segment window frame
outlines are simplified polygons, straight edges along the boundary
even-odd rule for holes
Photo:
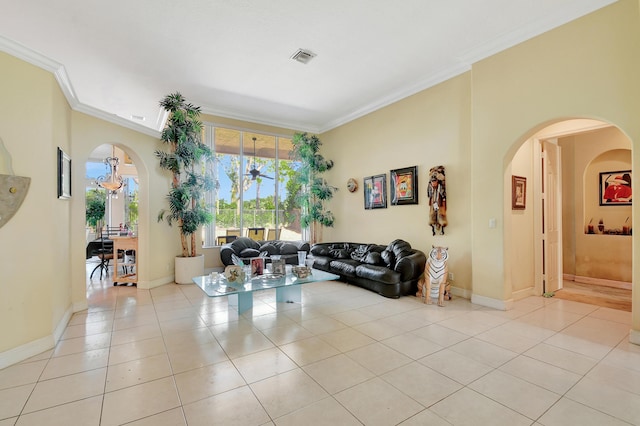
[[[241,176],[245,161],[245,144],[250,142],[245,141],[247,132],[254,135],[263,135],[267,137],[274,138],[275,142],[274,149],[274,161],[275,167],[274,176],[275,228],[281,227],[281,221],[283,218],[280,209],[280,173],[280,161],[287,159],[279,157],[280,145],[280,139],[292,140],[293,134],[290,135],[279,133],[268,132],[260,130],[223,124],[212,122],[203,122],[203,137],[205,142],[211,149],[214,154],[217,154],[216,148],[215,129],[225,129],[239,132],[239,138],[240,142],[239,151],[239,168],[238,172]],[[209,211],[213,214],[214,218],[212,223],[203,227],[202,238],[202,248],[218,247],[216,240],[216,225],[217,221],[216,212],[216,202],[219,196],[221,190],[216,185],[215,189],[206,193],[205,198]],[[246,228],[244,221],[244,191],[241,183],[238,193],[238,201],[240,208],[239,227],[242,233]],[[213,175],[217,177],[219,172],[219,166],[218,161],[213,161],[209,166]]]

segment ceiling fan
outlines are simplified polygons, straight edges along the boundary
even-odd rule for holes
[[[255,180],[259,177],[261,177],[269,179],[273,179],[273,177],[268,176],[261,173],[256,167],[256,137],[252,138],[254,145],[254,155],[253,164],[250,170],[249,169],[249,173],[245,174],[245,176],[251,176],[251,180]]]

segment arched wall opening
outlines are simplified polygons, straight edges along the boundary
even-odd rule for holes
[[[533,295],[541,295],[550,289],[548,279],[550,273],[548,236],[542,231],[549,226],[550,218],[543,215],[548,206],[550,194],[542,192],[545,180],[549,181],[549,164],[541,150],[542,142],[558,147],[560,172],[557,183],[557,207],[561,241],[557,258],[561,289],[563,280],[573,280],[600,285],[616,285],[632,287],[632,235],[622,235],[624,226],[632,220],[632,206],[599,206],[599,177],[602,172],[631,170],[631,141],[620,129],[608,123],[595,120],[576,119],[559,121],[533,129],[525,139],[516,142],[505,158],[504,190],[504,256],[506,293],[516,300]],[[512,208],[513,176],[525,177],[527,183],[526,206],[523,210]],[[595,234],[588,234],[591,217],[598,223],[600,215],[607,217],[610,224],[602,233],[595,226]]]
[[[84,173],[86,169],[86,163],[99,161],[103,156],[108,154],[105,148],[114,149],[111,153],[116,152],[120,157],[119,174],[130,176],[136,175],[137,195],[137,223],[132,227],[132,231],[143,238],[138,239],[138,251],[137,256],[139,288],[147,289],[149,280],[148,269],[145,265],[148,260],[148,239],[143,237],[149,233],[149,173],[145,163],[134,148],[128,144],[118,141],[108,141],[102,144],[94,144],[87,147],[87,154],[79,162]],[[87,238],[96,237],[86,230],[86,217],[87,201],[84,192],[80,198],[82,205],[82,221],[78,220],[73,226],[77,230],[81,225],[83,232],[75,232],[78,246],[87,247]],[[91,184],[92,176],[83,175],[82,187],[83,193]],[[86,273],[87,267],[85,262],[82,271],[82,277],[89,278]],[[87,281],[82,279],[83,288],[82,295],[86,293],[85,289]],[[120,223],[122,215],[118,215],[116,226]],[[82,304],[76,303],[77,309],[82,308]],[[101,171],[105,172],[103,164]],[[120,201],[122,195],[118,195]],[[78,289],[75,294],[79,294]],[[86,304],[86,294],[84,298]]]
[[[111,252],[113,242],[112,235],[137,237],[139,217],[139,181],[137,168],[127,150],[112,144],[101,144],[90,153],[85,166],[85,180],[84,189],[87,221],[86,225],[87,245],[86,255],[87,259],[87,285],[112,284],[116,274],[115,267],[116,255]],[[133,259],[133,252],[124,253],[117,258],[120,263],[124,261]],[[135,272],[127,270],[126,273]]]

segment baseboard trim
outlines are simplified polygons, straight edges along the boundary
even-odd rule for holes
[[[4,352],[0,353],[0,369],[16,364],[50,349],[56,345],[52,334],[9,350]]]
[[[474,294],[471,297],[471,303],[495,309],[500,310],[506,311],[512,309],[514,301],[513,299],[505,300],[500,300],[478,295]]]
[[[569,281],[573,281],[579,283],[589,284],[609,287],[630,290],[632,289],[632,283],[614,280],[610,280],[599,278],[588,277],[572,275],[573,274],[563,274],[563,279]]]
[[[0,369],[16,364],[53,348],[62,336],[71,317],[74,312],[71,305],[65,312],[63,316],[56,326],[51,334],[11,349],[4,352],[0,353]]]
[[[512,298],[515,302],[516,301],[535,295],[535,289],[534,287],[531,287],[520,290],[518,290],[512,293]]]
[[[450,288],[452,296],[454,296],[466,299],[471,299],[472,294],[471,291],[466,289],[452,286]]]
[[[86,301],[74,303],[73,306],[73,311],[74,313],[86,310],[88,309],[88,302],[85,300]]]
[[[137,284],[137,288],[147,290],[167,284],[175,282],[174,281],[174,277],[172,276],[166,276],[164,277],[150,281],[139,281]]]
[[[631,328],[629,338],[629,342],[636,345],[640,345],[640,331],[632,329]]]
[[[65,312],[63,316],[54,329],[53,334],[54,344],[58,342],[62,336],[70,320],[73,313],[72,305],[71,304]]]

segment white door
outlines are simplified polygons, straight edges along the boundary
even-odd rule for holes
[[[541,186],[542,190],[542,251],[543,265],[542,263],[543,292],[552,292],[562,288],[562,232],[561,171],[561,151],[556,139],[540,140],[540,146],[542,153]]]

